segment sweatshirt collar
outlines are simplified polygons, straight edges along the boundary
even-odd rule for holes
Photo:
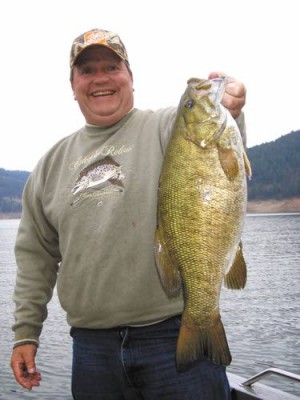
[[[86,127],[91,128],[96,128],[102,130],[102,129],[104,130],[117,126],[121,123],[122,126],[122,122],[127,121],[129,117],[133,112],[135,108],[133,106],[130,111],[126,114],[125,115],[122,119],[115,123],[115,124],[107,126],[104,127],[92,124],[86,123]]]

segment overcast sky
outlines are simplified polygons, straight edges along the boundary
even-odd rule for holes
[[[127,48],[134,77],[135,105],[140,108],[158,108],[177,104],[185,88],[187,79],[193,76],[204,78],[212,71],[222,71],[244,82],[247,88],[247,104],[245,108],[249,147],[273,140],[294,130],[300,129],[300,101],[299,0],[262,0],[257,4],[250,0],[191,0],[187,1],[169,0],[134,1],[130,0],[85,1],[69,0],[54,1],[28,0],[17,0],[2,3],[0,17],[1,51],[0,71],[1,75],[1,126],[0,167],[12,170],[26,170],[31,171],[41,156],[60,139],[84,125],[84,120],[73,97],[69,82],[69,51],[73,39],[84,31],[98,27],[118,32]]]

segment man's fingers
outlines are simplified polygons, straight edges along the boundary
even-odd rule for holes
[[[211,72],[208,77],[208,79],[220,78],[228,76],[226,74],[220,71],[213,71],[215,72]]]
[[[26,345],[22,346],[16,347],[13,351],[11,359],[11,367],[13,371],[16,381],[23,387],[30,390],[35,386],[39,386],[41,378],[40,372],[36,371],[35,362],[35,357],[37,349],[35,345]]]
[[[237,81],[229,80],[233,78],[229,78],[225,88],[226,93],[234,97],[239,98],[245,98],[246,93],[246,89],[243,83]]]
[[[29,373],[25,365],[26,364],[19,364],[13,366],[13,370],[16,381],[23,387],[31,391],[34,386],[38,386],[40,385],[41,377],[40,373],[36,371],[32,373]]]

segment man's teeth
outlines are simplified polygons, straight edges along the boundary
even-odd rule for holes
[[[110,95],[114,93],[113,91],[100,91],[92,93],[92,96],[96,97],[99,96],[103,96]]]

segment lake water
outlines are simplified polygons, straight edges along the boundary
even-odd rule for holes
[[[281,368],[294,373],[300,374],[300,227],[300,214],[247,215],[243,238],[244,254],[248,267],[248,280],[246,288],[240,291],[231,291],[223,289],[221,299],[222,317],[233,358],[233,361],[228,371],[247,378],[269,367]],[[12,312],[14,307],[12,298],[15,276],[15,266],[13,250],[19,220],[0,220],[0,395],[0,399],[71,400],[70,389],[71,354],[71,340],[69,336],[69,328],[65,320],[65,316],[58,304],[56,292],[49,306],[49,316],[44,326],[37,358],[37,363],[43,379],[41,386],[30,392],[24,390],[14,381],[9,365],[13,337],[11,327],[13,320]],[[261,382],[300,396],[300,384],[280,377],[269,377]]]

